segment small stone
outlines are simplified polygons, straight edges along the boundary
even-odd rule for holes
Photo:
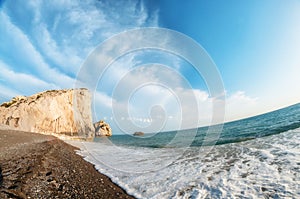
[[[52,171],[50,171],[46,173],[46,176],[48,176],[52,174]]]
[[[261,190],[264,192],[268,189],[264,187],[261,187]]]
[[[0,165],[0,185],[2,185],[3,181],[2,169]]]

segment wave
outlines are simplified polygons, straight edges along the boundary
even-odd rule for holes
[[[79,153],[88,161],[94,164],[99,171],[109,176],[113,181],[121,186],[130,194],[138,198],[242,198],[246,195],[250,198],[299,198],[300,166],[299,162],[300,154],[299,148],[300,142],[300,128],[268,137],[263,137],[245,141],[242,143],[233,143],[224,145],[216,145],[205,156],[201,155],[201,151],[199,147],[191,147],[185,151],[180,148],[150,148],[107,145],[104,143],[81,143],[77,146],[82,149]],[[291,129],[296,126],[290,125]]]

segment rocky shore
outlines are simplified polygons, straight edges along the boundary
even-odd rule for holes
[[[9,130],[0,130],[0,198],[80,198],[133,198],[125,193],[121,188],[113,183],[109,178],[95,170],[92,164],[85,161],[75,153],[75,148],[52,136]]]

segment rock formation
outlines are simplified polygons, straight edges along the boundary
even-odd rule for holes
[[[9,102],[3,103],[0,107],[0,124],[4,124],[19,130],[39,133],[59,135],[66,135],[81,138],[90,138],[94,137],[94,129],[92,125],[91,102],[91,97],[89,91],[86,89],[71,89],[67,90],[54,90],[42,92],[29,97],[20,96],[14,98]]]
[[[112,135],[112,131],[110,126],[108,125],[110,124],[108,124],[102,120],[101,120],[98,122],[94,123],[95,133],[96,136],[110,136]]]
[[[136,132],[132,135],[137,136],[143,136],[145,134],[142,132]]]

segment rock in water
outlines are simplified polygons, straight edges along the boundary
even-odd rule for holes
[[[145,134],[142,132],[136,132],[132,135],[137,136],[143,136]]]
[[[91,99],[90,92],[86,89],[80,88],[82,89],[54,90],[42,92],[29,97],[22,96],[13,98],[10,102],[3,103],[0,107],[0,123],[5,124],[18,130],[40,133],[58,135],[66,135],[81,138],[90,138],[94,137],[94,129],[92,124],[91,103]]]
[[[111,136],[112,134],[112,130],[110,126],[108,125],[110,124],[108,124],[102,120],[101,120],[98,122],[94,123],[95,131],[95,135],[98,136]]]

